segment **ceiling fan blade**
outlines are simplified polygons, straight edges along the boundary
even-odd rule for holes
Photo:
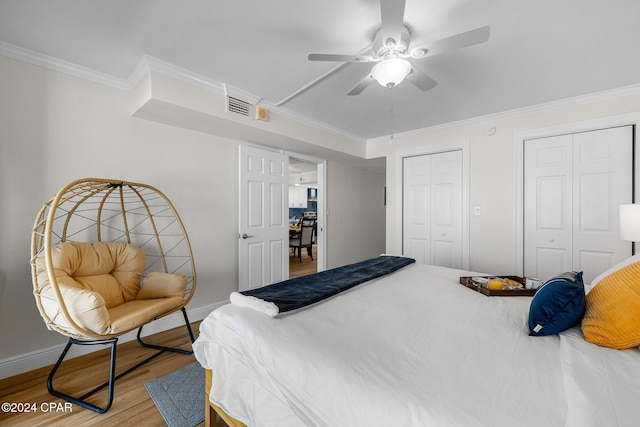
[[[354,96],[359,94],[365,89],[374,81],[373,77],[369,74],[364,78],[346,94],[349,96]]]
[[[373,57],[369,55],[351,55],[329,54],[309,54],[308,59],[312,61],[326,61],[349,62],[368,62],[375,61]]]
[[[410,73],[405,79],[409,81],[423,91],[427,91],[435,87],[438,83],[430,77],[420,70],[413,66]]]
[[[486,42],[490,36],[490,26],[485,26],[446,38],[428,43],[412,49],[410,55],[415,58],[418,58],[435,55],[446,52],[474,45]]]
[[[399,44],[401,40],[404,27],[405,0],[380,0],[381,12],[381,30],[383,45],[389,48],[394,46],[389,46],[387,42],[391,39],[395,45]]]

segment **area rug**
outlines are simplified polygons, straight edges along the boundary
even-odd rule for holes
[[[169,427],[192,427],[204,421],[204,384],[205,380],[204,369],[196,362],[184,368],[145,384],[146,389]]]

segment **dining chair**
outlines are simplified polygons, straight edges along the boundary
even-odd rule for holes
[[[302,261],[302,248],[306,248],[309,256],[313,261],[312,248],[316,222],[316,219],[308,218],[303,218],[300,227],[300,231],[296,237],[291,237],[289,243],[289,247],[293,249],[295,257],[296,249],[300,264]]]

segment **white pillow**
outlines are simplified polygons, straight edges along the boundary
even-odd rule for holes
[[[599,275],[589,284],[584,284],[585,291],[585,295],[589,293],[598,283],[606,277],[618,270],[627,266],[633,263],[640,261],[640,253],[632,256],[628,258],[614,266],[608,269]]]

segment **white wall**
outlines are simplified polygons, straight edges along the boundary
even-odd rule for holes
[[[522,254],[518,247],[519,217],[520,216],[516,140],[523,133],[535,134],[554,133],[570,124],[571,131],[589,127],[591,123],[623,122],[636,120],[633,116],[640,112],[640,90],[636,87],[609,93],[590,96],[555,104],[437,127],[410,134],[396,135],[392,145],[385,141],[369,141],[367,157],[387,156],[387,252],[400,253],[402,246],[400,206],[401,202],[401,189],[397,171],[398,157],[404,151],[415,152],[428,147],[442,147],[462,141],[469,141],[469,160],[470,270],[495,274],[521,274]],[[481,208],[481,216],[475,216],[471,213],[476,206]],[[496,133],[489,133],[494,127]]]
[[[66,338],[46,329],[36,308],[32,291],[29,255],[30,234],[36,214],[44,202],[66,183],[82,177],[105,177],[152,184],[169,197],[180,214],[192,243],[198,279],[197,291],[187,309],[202,318],[202,309],[227,300],[230,292],[237,289],[237,209],[238,141],[130,117],[130,93],[124,91],[0,56],[0,325],[0,377],[12,375],[18,360],[54,349],[47,356],[49,364],[53,362]],[[329,169],[351,180],[347,186],[330,177],[328,187],[329,205],[338,211],[351,194],[368,194],[385,181],[382,175],[372,181],[369,173],[345,167],[336,162],[329,162]],[[384,211],[372,210],[370,221],[376,225],[377,237],[365,247],[353,245],[349,252],[350,257],[364,259],[374,244],[378,253],[384,251]],[[342,250],[343,230],[328,231],[328,254]],[[349,237],[366,224],[350,223],[351,229],[344,236]],[[342,264],[340,256],[331,255],[328,266]]]
[[[385,175],[370,172],[366,173],[356,169],[346,167],[336,162],[328,163],[327,179],[328,183],[327,199],[327,223],[330,230],[328,240],[328,267],[332,268],[378,256],[385,251],[385,238],[384,234],[385,222],[384,189],[385,181]]]

